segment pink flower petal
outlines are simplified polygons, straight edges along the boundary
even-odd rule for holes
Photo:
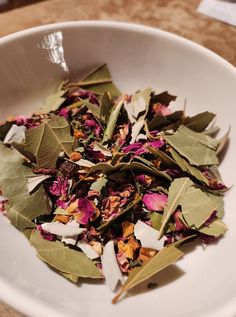
[[[87,224],[90,218],[93,214],[95,210],[95,206],[94,205],[91,201],[86,198],[79,198],[78,204],[78,208],[77,217],[76,216],[77,221],[81,224]]]
[[[143,197],[143,202],[146,207],[149,211],[163,211],[165,206],[166,206],[167,202],[167,196],[164,194],[153,193],[149,194],[145,194]]]

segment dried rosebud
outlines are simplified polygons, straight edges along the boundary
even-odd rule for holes
[[[78,139],[83,138],[85,138],[85,134],[80,130],[75,129],[74,132],[74,137]]]
[[[82,157],[81,153],[77,152],[72,152],[69,157],[72,161],[79,161]]]

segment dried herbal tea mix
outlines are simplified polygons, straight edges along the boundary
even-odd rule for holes
[[[218,141],[215,137],[218,129],[211,123],[215,116],[212,112],[204,112],[191,117],[185,115],[184,111],[170,111],[169,104],[177,98],[166,91],[157,93],[149,88],[139,91],[132,95],[122,94],[112,82],[107,65],[103,65],[79,82],[65,81],[54,95],[48,97],[40,112],[29,116],[17,116],[0,125],[0,212],[5,213],[10,220],[29,240],[31,244],[37,251],[38,257],[66,278],[76,283],[81,278],[104,279],[113,291],[121,286],[112,302],[117,301],[121,295],[182,257],[183,253],[179,248],[182,243],[198,238],[205,244],[220,238],[227,229],[223,221],[223,195],[227,188],[222,181],[218,169],[218,155],[223,148],[228,138],[228,133]]]

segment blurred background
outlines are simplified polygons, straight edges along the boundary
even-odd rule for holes
[[[0,12],[6,12],[6,11],[20,7],[31,4],[38,2],[41,2],[45,0],[0,0]]]

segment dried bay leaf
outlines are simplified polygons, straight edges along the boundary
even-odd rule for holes
[[[173,158],[178,165],[182,170],[183,171],[188,173],[194,177],[201,182],[202,182],[208,185],[209,183],[208,179],[207,179],[199,169],[191,165],[182,157],[172,148],[169,149],[169,150]]]
[[[51,209],[48,198],[42,186],[39,186],[38,190],[31,195],[29,194],[27,186],[27,176],[34,176],[34,174],[29,167],[25,166],[23,157],[13,148],[8,148],[0,142],[0,186],[5,197],[7,197],[9,202],[8,207],[8,215],[13,224],[20,230],[23,230],[28,227],[33,228],[34,224],[30,221],[41,215],[50,213]]]
[[[108,120],[106,128],[104,132],[102,143],[103,141],[103,143],[110,140],[113,134],[115,127],[117,121],[122,107],[123,105],[123,99],[116,104],[114,106],[110,114],[110,116]]]
[[[183,115],[183,111],[176,111],[170,115],[164,116],[160,114],[156,114],[153,118],[148,124],[148,128],[150,131],[154,130],[158,130],[176,123],[181,119]],[[180,122],[179,122],[178,126],[182,123]]]
[[[112,107],[112,102],[107,92],[104,92],[104,93],[101,97],[100,115],[100,119],[105,123],[107,123]]]
[[[219,141],[219,144],[217,148],[216,153],[217,155],[223,150],[229,139],[230,130],[230,126],[229,128],[225,135],[223,135]]]
[[[215,219],[213,222],[208,225],[203,227],[204,228],[199,228],[199,231],[204,234],[216,237],[217,238],[222,235],[224,235],[227,230],[227,227],[223,221],[219,219]]]
[[[56,93],[53,94],[47,97],[45,103],[40,109],[41,112],[44,113],[48,113],[54,111],[56,111],[62,104],[66,99],[64,96],[68,90],[64,90],[62,87],[64,83],[63,81],[58,88]]]
[[[109,174],[114,173],[120,171],[125,171],[129,170],[134,171],[141,171],[146,173],[164,178],[170,181],[173,179],[168,175],[168,174],[153,167],[148,166],[140,162],[134,161],[133,161],[129,163],[118,163],[118,164],[114,166],[108,163],[98,163],[95,165],[91,167],[90,172],[93,172],[100,171],[104,174]],[[147,162],[152,165],[153,164],[148,161]],[[145,160],[142,158],[141,158],[141,159]]]
[[[26,229],[32,229],[36,227],[36,225],[31,221],[23,214],[19,212],[19,209],[17,205],[13,206],[8,206],[7,209],[7,215],[11,222],[18,230],[23,231]]]
[[[39,258],[54,268],[64,273],[69,274],[73,276],[95,278],[102,278],[101,274],[94,263],[89,259],[86,256],[83,252],[79,252],[69,248],[65,246],[61,242],[57,241],[50,241],[43,239],[39,232],[35,230],[32,232],[30,240],[32,246],[36,248]]]
[[[168,266],[176,261],[185,254],[174,246],[169,246],[171,247],[166,247],[161,250],[153,257],[142,266],[136,268],[132,271],[130,273],[128,278],[112,301],[113,304],[117,302],[121,295],[139,284],[143,282],[152,276],[164,269]]]
[[[148,150],[153,154],[155,159],[159,159],[161,162],[161,164],[171,167],[169,166],[173,166],[172,167],[179,164],[176,164],[175,160],[174,160],[164,152],[158,149],[154,148],[150,146],[149,148],[148,146]]]
[[[180,204],[182,208],[182,212],[183,216],[189,227],[193,227],[197,229],[203,224],[218,207],[218,201],[211,199],[210,195],[208,193],[204,192],[198,188],[192,186],[187,189],[187,191],[181,196],[180,203]]]
[[[107,181],[108,181],[106,177],[100,177],[102,178],[98,178],[95,182],[94,181],[90,187],[90,191],[91,190],[97,191],[100,195],[102,189],[106,186]]]
[[[56,116],[52,116],[52,119],[44,122],[37,128],[26,130],[26,150],[31,152],[32,154],[36,156],[37,162],[39,168],[54,168],[60,152],[63,151],[69,156],[72,151],[73,139],[70,133],[70,129],[69,125],[67,121],[64,117]]]
[[[192,186],[192,181],[188,178],[179,178],[174,180],[171,184],[169,189],[168,200],[167,206],[164,209],[164,211],[162,219],[162,223],[158,237],[158,239],[160,239],[163,233],[164,229],[167,224],[170,217],[176,209],[180,203],[180,200],[182,196],[187,190],[189,186]]]
[[[106,92],[110,93],[111,97],[116,96],[120,96],[120,92],[117,87],[113,84],[112,79],[108,67],[105,63],[104,65],[100,66],[89,74],[89,75],[78,83],[78,87],[79,86],[87,90],[89,90],[97,94],[102,95]]]
[[[176,100],[177,96],[172,95],[167,92],[169,91],[165,91],[161,93],[153,96],[153,103],[160,103],[166,105],[167,107],[170,103],[171,102]]]
[[[183,218],[187,225],[192,228],[197,229],[202,226],[214,211],[222,212],[222,202],[221,198],[217,196],[204,191],[199,188],[195,187],[193,183],[188,177],[175,179],[172,183],[169,189],[168,200],[167,206],[165,207],[162,220],[162,224],[158,238],[160,238],[167,223],[170,217],[179,205],[181,206]]]
[[[207,111],[200,113],[192,117],[188,117],[184,118],[183,123],[185,126],[192,130],[196,132],[201,132],[205,130],[213,119],[215,118],[215,114]]]
[[[189,164],[198,166],[202,165],[209,165],[218,164],[218,159],[216,155],[216,150],[218,145],[218,141],[208,136],[193,131],[185,127],[182,127],[172,135],[165,134],[164,136],[166,140],[176,151],[187,159],[191,163]]]

